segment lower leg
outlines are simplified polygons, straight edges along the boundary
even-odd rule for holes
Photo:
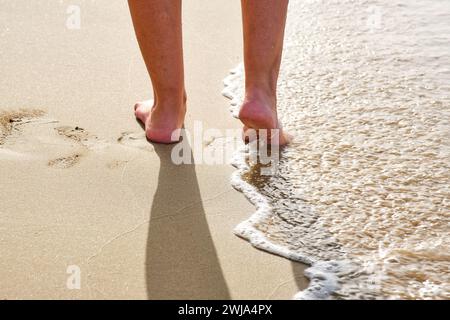
[[[281,61],[287,12],[289,0],[242,0],[244,39],[244,54],[246,79],[245,84],[245,99],[240,111],[239,117],[244,124],[246,129],[278,129],[278,143],[283,144],[287,143],[287,137],[281,130],[281,126],[278,120],[277,111],[277,84]]]
[[[171,138],[173,132],[182,127],[184,121],[186,96],[185,94],[181,15],[181,0],[129,0],[129,6],[138,42],[152,82],[154,94],[154,101],[148,101],[136,104],[135,108],[136,116],[145,124],[147,137],[152,141],[166,143],[173,142]]]

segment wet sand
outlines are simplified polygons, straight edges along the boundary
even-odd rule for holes
[[[66,27],[67,9],[72,2],[41,1],[37,4],[21,0],[12,2],[0,1],[0,74],[0,182],[0,280],[0,299],[213,299],[290,299],[308,284],[303,275],[304,266],[257,250],[233,234],[233,228],[254,211],[254,207],[230,185],[230,177],[234,170],[230,165],[174,165],[170,160],[171,147],[151,145],[146,142],[140,126],[133,117],[132,108],[135,101],[150,97],[149,80],[136,43],[126,3],[101,1],[78,1],[81,15],[81,30],[71,30]],[[186,128],[192,128],[194,121],[202,120],[205,128],[236,129],[241,125],[229,115],[227,100],[221,97],[222,81],[230,69],[242,60],[239,3],[222,0],[201,2],[190,0],[184,2],[185,47],[187,84],[190,95]],[[77,266],[81,272],[81,289],[71,289],[67,286],[69,266]]]
[[[280,75],[278,111],[285,129],[294,136],[294,141],[282,151],[275,175],[261,176],[258,166],[252,164],[249,152],[244,152],[236,162],[240,170],[233,181],[259,209],[255,214],[236,228],[236,233],[260,248],[296,261],[313,263],[306,272],[311,281],[311,286],[296,298],[375,299],[446,299],[450,297],[449,257],[450,169],[450,73],[448,68],[450,45],[445,36],[450,33],[450,2],[427,0],[408,2],[401,0],[389,1],[341,0],[329,2],[292,1],[290,5],[282,71]],[[227,78],[225,94],[238,107],[243,98],[243,70],[239,67]]]

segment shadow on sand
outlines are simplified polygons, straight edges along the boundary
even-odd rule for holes
[[[148,299],[230,299],[229,291],[223,275],[206,219],[194,164],[175,165],[171,159],[171,153],[173,146],[153,145],[160,159],[160,168],[157,189],[153,199],[148,237],[146,257],[146,275]]]

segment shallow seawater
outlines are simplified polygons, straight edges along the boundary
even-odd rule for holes
[[[305,274],[311,279],[310,287],[295,298],[372,299],[450,299],[449,249],[450,197],[450,1],[429,0],[409,1],[403,0],[383,1],[343,0],[339,1],[291,1],[283,64],[279,85],[279,109],[284,127],[296,136],[294,143],[282,150],[279,168],[273,176],[261,175],[258,167],[249,164],[244,151],[238,155],[236,163],[239,169],[234,177],[234,184],[259,208],[255,214],[236,228],[236,233],[257,247],[291,259],[312,264]],[[225,94],[233,99],[231,108],[235,111],[242,97],[243,73],[240,65],[226,81]]]

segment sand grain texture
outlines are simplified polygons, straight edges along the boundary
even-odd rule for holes
[[[135,38],[126,2],[81,1],[82,27],[79,31],[67,29],[65,23],[69,1],[0,1],[0,62],[0,110],[18,110],[27,106],[44,106],[47,115],[23,113],[0,114],[2,132],[0,150],[0,280],[0,299],[86,299],[237,298],[242,299],[289,298],[306,285],[302,265],[258,251],[232,234],[233,228],[255,210],[246,199],[231,187],[229,180],[234,169],[228,165],[173,166],[168,148],[149,145],[132,114],[134,102],[150,97],[151,87]],[[239,123],[228,115],[228,101],[221,97],[222,81],[229,69],[242,60],[239,3],[222,0],[203,2],[201,7],[196,0],[188,0],[184,2],[186,68],[187,84],[190,95],[186,127],[191,129],[194,121],[202,120],[205,128],[239,128]],[[71,265],[81,269],[81,290],[71,290],[66,286]],[[37,115],[44,120],[22,125],[16,136],[14,119]],[[222,30],[218,34],[207,30]]]

